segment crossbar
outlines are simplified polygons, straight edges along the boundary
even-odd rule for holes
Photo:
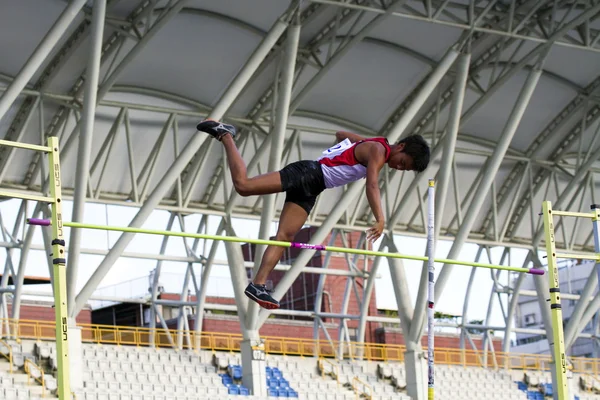
[[[225,236],[196,233],[179,232],[175,232],[163,230],[155,230],[140,228],[125,227],[98,225],[64,221],[63,226],[72,228],[110,231],[167,236],[182,237],[198,239],[213,240],[230,242],[247,243],[262,245],[270,245],[291,248],[299,248],[342,253],[355,254],[379,257],[384,257],[404,259],[419,261],[428,261],[428,257],[368,250],[310,244],[304,243],[269,240],[244,238],[233,236]],[[544,275],[545,271],[543,269],[515,267],[473,262],[439,258],[435,258],[434,262],[445,264],[459,265],[490,269],[504,270],[509,271],[527,273],[535,275]],[[28,218],[27,223],[32,225],[47,226],[51,226],[51,220]]]
[[[49,203],[54,203],[54,199],[51,197],[29,194],[23,194],[18,192],[10,191],[0,190],[0,197],[17,198],[27,200]]]
[[[48,146],[35,145],[31,144],[12,141],[6,140],[0,140],[0,146],[5,146],[19,148],[36,151],[39,151],[47,153],[53,150]]]
[[[595,218],[596,214],[595,212],[591,212],[587,213],[580,212],[562,211],[552,210],[552,214],[555,216],[564,216],[573,217],[588,218],[592,219]]]
[[[568,253],[558,253],[559,252],[555,253],[555,258],[570,259],[583,259],[597,261],[595,262],[600,262],[600,254],[590,253],[586,254]]]

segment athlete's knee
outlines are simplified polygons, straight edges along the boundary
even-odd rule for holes
[[[286,230],[277,232],[276,236],[276,240],[281,241],[288,241],[288,242],[293,240],[296,234],[296,232],[288,231],[284,231]]]

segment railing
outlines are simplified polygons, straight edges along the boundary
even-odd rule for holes
[[[355,392],[357,394],[357,398],[359,398],[363,396],[368,399],[372,399],[373,394],[373,390],[372,387],[355,376],[352,380],[352,388]]]
[[[589,392],[600,393],[600,380],[595,376],[588,374],[581,374],[580,381],[580,388],[587,392]],[[584,385],[581,384],[581,382],[584,382]]]
[[[4,346],[7,349],[8,353],[5,353],[0,351],[0,355],[1,355],[6,358],[9,362],[9,371],[12,375],[13,371],[13,363],[12,348],[8,343],[3,340],[0,339],[0,345]]]
[[[37,365],[30,360],[26,359],[24,363],[24,369],[28,377],[28,385],[31,384],[31,379],[38,382],[42,387],[42,397],[45,397],[45,390],[46,392],[45,384],[44,373],[42,369]]]
[[[331,367],[331,371],[330,375],[335,378],[339,388],[339,365],[333,362],[328,359],[321,357],[318,359],[319,369],[321,372],[321,376],[324,377],[326,373],[326,366],[330,366]]]
[[[239,352],[242,339],[241,334],[204,332],[198,335],[194,332],[136,327],[104,325],[80,324],[83,342],[91,343],[149,347],[172,347],[169,338],[175,338],[180,334],[184,336],[182,349]],[[509,369],[540,371],[550,371],[552,360],[550,355],[507,353],[495,352],[495,361],[488,357],[487,364],[483,363],[480,352],[474,350],[435,347],[435,364],[493,368],[497,365]],[[288,355],[304,357],[338,358],[339,342],[335,341],[295,338],[273,337],[266,336],[265,341],[265,354]],[[345,346],[344,359],[356,359],[359,354],[364,360],[386,362],[403,362],[406,348],[400,345],[371,343],[360,343],[352,342],[349,346]],[[0,320],[9,325],[12,337],[36,340],[55,340],[55,321]],[[600,375],[600,359],[577,357],[569,357],[573,372],[596,376]],[[189,333],[190,342],[185,339]]]

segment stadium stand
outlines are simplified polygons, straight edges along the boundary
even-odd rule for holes
[[[239,353],[183,350],[99,344],[83,344],[83,389],[75,392],[76,400],[126,400],[257,399],[241,383],[242,372]],[[270,399],[296,398],[311,400],[347,400],[359,397],[375,400],[411,400],[406,393],[406,372],[401,362],[337,361],[330,358],[295,357],[268,354],[266,373]],[[448,365],[436,365],[435,393],[438,400],[494,399],[511,400],[549,400],[552,395],[550,372],[476,368]],[[55,399],[56,380],[51,376],[56,369],[55,348],[53,342],[24,340],[19,343],[12,341],[0,341],[0,388],[0,398],[8,400],[35,399]],[[576,400],[600,400],[600,381],[590,375],[572,374],[571,387]],[[43,373],[43,378],[31,368],[28,376],[24,370],[29,363],[34,363]]]
[[[4,400],[20,400],[25,399],[29,400],[56,399],[53,392],[56,388],[56,381],[53,376],[43,375],[43,369],[36,364],[36,357],[27,350],[32,350],[32,346],[28,349],[23,347],[22,344],[12,341],[7,341],[1,340],[0,345],[0,398]]]

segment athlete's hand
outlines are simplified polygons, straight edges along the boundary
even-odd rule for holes
[[[367,239],[372,243],[374,242],[382,235],[384,227],[384,222],[382,219],[381,221],[377,221],[371,228],[367,230]]]

